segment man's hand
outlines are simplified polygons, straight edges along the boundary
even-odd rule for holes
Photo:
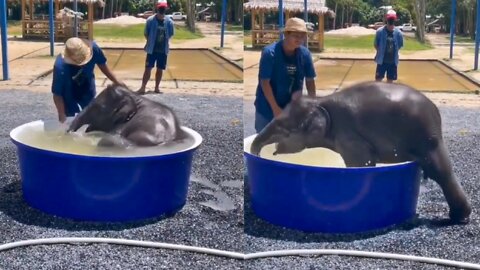
[[[281,114],[282,110],[279,106],[274,106],[273,108],[272,106],[273,115],[274,113],[274,118],[276,118]]]

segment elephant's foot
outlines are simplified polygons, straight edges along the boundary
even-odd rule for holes
[[[451,208],[449,214],[452,223],[457,224],[468,224],[470,220],[471,208],[470,204],[467,204],[461,208],[457,208],[455,209]]]

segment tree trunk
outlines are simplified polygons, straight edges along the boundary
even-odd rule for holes
[[[195,0],[187,0],[187,28],[193,33],[195,33]]]
[[[341,24],[340,29],[344,28],[344,19],[345,11],[344,7],[342,7],[342,11]]]
[[[105,12],[107,4],[107,1],[105,0],[104,7],[103,5],[102,11],[103,9],[102,14],[102,19],[105,19]]]
[[[337,29],[336,28],[336,24],[337,12],[337,8],[338,4],[336,2],[335,4],[335,9],[334,13],[335,11],[335,16],[333,20],[333,30]]]
[[[244,21],[243,20],[243,1],[239,1],[241,0],[237,1],[237,6],[236,4],[237,8],[236,8],[238,19],[238,23],[239,25],[243,25]]]
[[[418,41],[422,43],[425,43],[425,12],[426,14],[425,8],[426,10],[425,0],[415,0],[414,6],[416,21],[417,29],[415,34]]]
[[[113,8],[114,0],[111,0],[110,3],[110,18],[114,17],[113,16]]]

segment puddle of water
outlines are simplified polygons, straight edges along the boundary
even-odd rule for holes
[[[205,202],[200,202],[199,204],[213,209],[219,211],[230,211],[235,209],[235,206],[232,199],[224,192],[220,190],[215,191],[207,190],[200,191],[206,194],[211,195],[216,199],[215,201],[211,200],[209,200]]]
[[[148,147],[142,147],[130,146],[125,148],[121,147],[98,147],[97,144],[104,136],[112,136],[102,132],[95,132],[85,133],[86,125],[76,132],[66,133],[67,125],[52,124],[47,121],[47,124],[27,125],[14,138],[22,143],[33,147],[51,151],[73,154],[91,156],[116,157],[129,157],[150,156],[163,155],[178,152],[193,146],[195,142],[194,138],[189,134],[186,139],[176,142],[172,142],[156,146]]]
[[[231,180],[229,181],[225,181],[220,184],[224,187],[235,188],[242,188],[243,186],[243,181],[235,180]]]
[[[213,196],[216,200],[209,200],[205,202],[200,202],[199,204],[210,208],[217,211],[230,211],[236,208],[230,196],[226,192],[222,191],[220,186],[206,179],[199,178],[191,175],[191,181],[199,184],[210,189],[204,189],[200,191],[205,194]],[[225,181],[221,183],[222,186],[235,187],[242,187],[243,183],[240,181]]]

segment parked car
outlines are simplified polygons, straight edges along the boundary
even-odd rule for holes
[[[311,22],[307,22],[306,25],[308,31],[313,31],[315,27],[316,26],[312,23]]]
[[[183,14],[181,13],[183,12],[173,12],[170,16],[172,20],[186,20],[187,16]]]
[[[143,13],[138,13],[136,16],[138,17],[147,19],[149,17],[155,14],[153,11],[146,11]]]
[[[368,28],[374,29],[376,30],[385,25],[383,22],[376,22],[373,24],[368,25]]]
[[[399,29],[400,30],[404,32],[413,32],[411,31],[415,32],[417,28],[413,25],[409,23],[406,23],[398,27]]]
[[[205,12],[204,17],[204,18],[206,22],[210,22],[212,17],[211,18],[211,14],[207,12]]]

